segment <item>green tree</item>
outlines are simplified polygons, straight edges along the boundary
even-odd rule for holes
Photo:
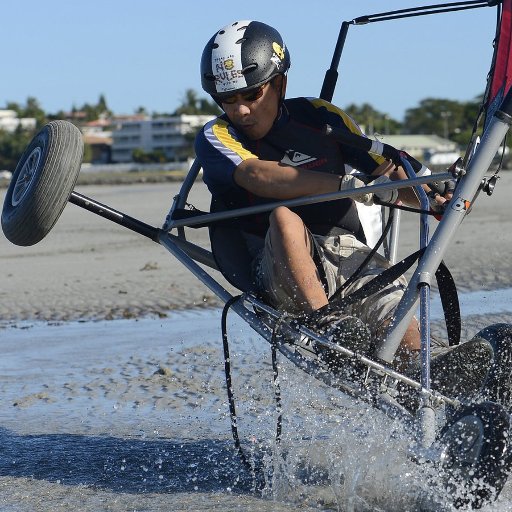
[[[404,122],[406,129],[408,133],[425,134],[436,134],[442,137],[449,138],[449,135],[454,132],[455,127],[459,127],[463,118],[463,113],[464,109],[462,104],[454,100],[433,98],[427,98],[420,101],[419,106],[407,110],[405,115]]]
[[[214,101],[210,101],[205,98],[203,98],[199,100],[199,113],[209,115],[219,115],[223,112],[222,111],[219,107]]]
[[[34,132],[30,130],[24,130],[19,127],[12,133],[0,129],[0,169],[3,170],[5,169],[13,172],[24,150],[29,143],[34,134]]]
[[[25,105],[21,105],[15,102],[7,102],[5,109],[16,111],[18,118],[36,118],[36,124],[38,128],[42,126],[47,122],[48,118],[45,112],[41,107],[37,99],[33,97],[28,97],[26,101]]]
[[[140,106],[133,112],[137,115],[147,115],[148,113],[145,107],[141,106]]]
[[[24,108],[18,103],[16,102],[7,102],[5,107],[6,109],[15,111],[18,115],[19,117]]]
[[[441,137],[449,139],[463,146],[469,143],[473,129],[481,104],[482,96],[480,96],[471,101],[465,102],[461,102],[454,100],[439,98],[427,98],[422,100],[417,107],[409,109],[405,113],[404,125],[406,133],[427,134],[435,134]]]
[[[162,163],[166,162],[166,157],[164,153],[160,150],[146,151],[141,148],[137,148],[132,151],[132,161],[139,163]]]
[[[72,111],[74,113],[80,111],[85,113],[85,121],[87,122],[96,120],[103,116],[108,118],[112,116],[112,112],[109,108],[105,96],[101,93],[96,104],[85,103],[80,107],[73,106]]]
[[[26,104],[22,112],[21,117],[35,118],[38,127],[43,126],[47,121],[47,117],[45,111],[41,107],[38,100],[34,97],[27,97]]]
[[[100,113],[110,113],[105,96],[103,95],[105,94],[100,94],[97,105],[97,108]]]
[[[400,133],[402,124],[387,114],[374,109],[369,103],[363,103],[362,105],[350,104],[343,110],[359,124],[363,125],[364,131],[369,135],[373,135],[375,132],[383,135]]]
[[[179,107],[174,111],[172,115],[190,114],[195,115],[205,114],[206,115],[218,115],[222,112],[216,103],[205,98],[199,98],[197,92],[192,89],[187,89]]]

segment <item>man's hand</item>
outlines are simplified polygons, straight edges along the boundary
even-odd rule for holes
[[[406,177],[405,173],[401,167],[397,167],[393,162],[386,160],[372,172],[372,176],[378,176],[369,184],[376,185],[388,182],[391,180],[405,179]],[[373,193],[382,203],[395,203],[402,192],[394,188]]]
[[[347,174],[341,178],[339,189],[340,191],[345,190],[364,187],[366,186],[366,183],[357,177],[353,175]],[[373,194],[368,192],[366,192],[359,195],[352,196],[353,200],[361,203],[369,205],[373,204],[372,198]]]
[[[452,199],[454,190],[456,185],[456,180],[451,180],[442,185],[446,186],[443,194],[438,193],[427,186],[425,186],[429,200],[430,205],[433,211],[438,212],[442,212],[446,207],[448,202]]]
[[[435,212],[441,213],[445,208],[453,196],[453,192],[457,183],[453,180],[446,183],[445,189],[442,194],[433,190],[426,185],[421,185],[427,194],[431,208]],[[382,176],[387,176],[390,180],[407,179],[407,176],[403,168],[395,166],[392,162],[386,161],[377,168],[371,175],[380,177],[371,183],[376,184],[380,182]],[[412,188],[398,189],[398,196],[403,202],[412,206],[419,206],[419,202]],[[393,201],[387,201],[377,193],[375,195],[384,202],[395,202]]]
[[[397,189],[389,189],[385,190],[377,191],[372,194],[383,203],[395,203],[398,199],[399,193]],[[376,185],[386,183],[391,181],[389,177],[385,175],[381,175],[369,184]]]

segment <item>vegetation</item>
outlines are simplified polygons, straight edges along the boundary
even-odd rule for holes
[[[461,102],[447,99],[431,98],[424,99],[415,107],[407,110],[403,121],[399,121],[386,114],[375,109],[368,102],[361,105],[350,104],[343,109],[360,124],[370,136],[376,133],[383,135],[404,133],[427,134],[436,134],[465,146],[469,141],[482,98],[478,97],[468,102]],[[8,101],[4,108],[14,110],[19,117],[32,117],[36,119],[36,130],[19,129],[12,133],[0,129],[0,169],[13,170],[22,152],[36,131],[48,121],[54,119],[67,119],[79,125],[100,118],[109,119],[113,115],[103,94],[95,104],[86,103],[78,107],[73,106],[70,112],[59,111],[53,114],[46,114],[35,97],[29,97],[24,105]],[[221,111],[215,102],[206,98],[201,98],[195,90],[187,89],[179,106],[171,114],[153,113],[153,118],[165,115],[196,114],[219,115]],[[142,149],[134,151],[133,160],[141,163],[154,162],[164,162],[165,158],[162,152],[146,152]],[[183,158],[193,156],[193,145],[194,133],[184,135],[189,147],[183,149]],[[142,106],[135,110],[137,114],[147,114],[146,109]],[[91,149],[86,147],[85,162]]]
[[[95,104],[84,103],[81,107],[72,106],[71,111],[67,112],[61,110],[52,116],[49,116],[54,119],[63,119],[70,118],[70,120],[78,122],[88,122],[103,118],[108,119],[114,114],[109,108],[105,97],[102,93],[98,98],[98,102]]]
[[[434,133],[458,143],[459,145],[464,146],[469,143],[474,124],[480,108],[482,97],[480,96],[472,101],[463,103],[446,99],[442,99],[428,98],[421,101],[418,106],[407,110],[404,119],[404,127],[406,127],[406,133],[429,134]]]
[[[377,133],[382,135],[395,134],[434,134],[452,141],[464,147],[469,143],[474,124],[482,102],[482,95],[469,102],[459,102],[454,100],[433,98],[428,98],[421,101],[417,107],[406,110],[403,122],[399,122],[388,115],[373,108],[370,104],[366,103],[359,105],[352,104],[344,109],[351,117],[364,127],[366,133],[370,135]]]
[[[359,106],[354,104],[349,105],[343,110],[359,124],[363,127],[364,131],[370,135],[376,133],[383,135],[394,134],[399,134],[402,130],[402,123],[392,118],[387,114],[374,109],[370,104],[366,103]]]
[[[221,111],[216,103],[205,98],[199,98],[196,91],[192,89],[188,89],[182,99],[180,106],[174,111],[172,115],[193,114],[220,115]]]
[[[17,163],[23,151],[30,141],[34,133],[30,130],[25,130],[18,128],[12,133],[0,129],[0,170],[4,170],[4,169],[12,171],[16,168]]]
[[[157,150],[149,152],[142,150],[144,149],[137,148],[132,151],[132,158],[134,162],[139,163],[163,163],[167,161],[165,155],[162,150]]]

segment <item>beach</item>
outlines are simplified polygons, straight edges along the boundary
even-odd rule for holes
[[[0,291],[0,321],[35,319],[45,320],[104,319],[134,317],[146,314],[166,314],[168,310],[216,306],[220,304],[212,294],[163,248],[142,236],[69,203],[51,233],[36,246],[19,247],[9,243],[3,236],[0,240],[0,264],[2,268],[2,287]],[[507,226],[510,215],[509,194],[512,189],[512,173],[504,172],[491,198],[482,192],[471,213],[461,225],[445,258],[445,262],[453,275],[459,291],[486,290],[512,287],[512,237]],[[178,182],[152,184],[85,186],[75,190],[122,212],[157,227],[161,226],[179,188]],[[418,248],[419,221],[417,215],[403,212],[399,257],[406,256]],[[209,210],[209,195],[202,182],[198,182],[188,201],[199,209]],[[207,233],[205,229],[190,230],[190,239],[207,247]],[[5,190],[1,190],[2,205]]]
[[[64,510],[240,510],[347,510],[350,499],[354,510],[409,510],[421,475],[397,462],[401,474],[412,474],[409,481],[391,485],[367,489],[377,468],[387,468],[403,447],[388,446],[380,420],[370,421],[345,401],[283,362],[283,387],[287,416],[282,473],[272,491],[259,492],[233,449],[226,401],[218,299],[161,246],[124,228],[69,203],[49,236],[33,247],[17,247],[0,237],[0,345],[3,355],[0,365],[2,461],[0,468],[0,507],[1,511]],[[492,304],[493,291],[512,288],[512,235],[509,226],[512,173],[503,173],[491,198],[483,192],[452,242],[445,260],[462,295],[485,291],[480,309],[463,316],[463,337],[468,339],[484,327],[497,322],[512,323],[512,303]],[[273,446],[275,413],[268,346],[240,321],[230,317],[236,374],[244,437],[254,439],[254,457],[263,457]],[[77,186],[78,192],[154,226],[161,226],[180,184],[170,183]],[[334,482],[332,476],[339,473],[341,461],[361,461],[360,433],[348,435],[336,411],[342,411],[364,430],[371,428],[375,460],[350,481]],[[410,254],[418,247],[418,218],[411,213],[402,214],[400,257]],[[313,456],[324,470],[308,483],[290,477]],[[209,194],[199,181],[188,201],[201,210],[208,210]],[[509,511],[512,493],[508,483],[499,501],[484,510]],[[207,234],[204,229],[192,231],[191,240],[207,247]],[[437,321],[433,329],[443,334],[442,322]],[[333,458],[337,448],[345,457]],[[355,488],[359,501],[349,497]],[[234,290],[214,272],[230,292]],[[386,497],[394,505],[386,509]]]

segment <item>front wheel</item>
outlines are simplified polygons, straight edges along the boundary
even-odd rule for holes
[[[490,402],[483,402],[465,408],[457,413],[449,425],[445,426],[441,434],[440,443],[443,448],[441,470],[450,495],[454,497],[454,505],[458,508],[470,505],[475,508],[479,508],[497,498],[506,482],[512,461],[509,435],[510,423],[510,416],[501,405]]]
[[[58,120],[46,124],[29,144],[22,155],[14,172],[5,197],[1,219],[2,229],[8,240],[17,245],[24,246],[34,245],[44,238],[57,221],[66,205],[77,180],[83,156],[83,141],[81,131],[70,122]]]

